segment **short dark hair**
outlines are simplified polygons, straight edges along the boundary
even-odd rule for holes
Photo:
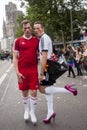
[[[25,25],[29,23],[32,27],[31,21],[26,19],[21,22],[21,23],[22,28],[24,24]]]
[[[44,28],[44,24],[40,21],[37,21],[33,24],[40,24],[42,28]]]

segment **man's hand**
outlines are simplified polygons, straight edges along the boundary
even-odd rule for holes
[[[24,82],[22,80],[26,78],[20,73],[17,73],[18,82],[20,83]]]
[[[45,79],[45,76],[41,74],[40,73],[39,80],[41,81]]]

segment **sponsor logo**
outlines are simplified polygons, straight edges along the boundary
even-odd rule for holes
[[[38,88],[38,85],[36,85],[36,88]]]
[[[25,42],[22,42],[22,44],[25,44]]]

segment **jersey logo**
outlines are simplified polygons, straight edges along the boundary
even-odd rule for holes
[[[38,85],[36,85],[36,88],[38,88]]]
[[[22,42],[22,44],[25,44],[25,42]]]

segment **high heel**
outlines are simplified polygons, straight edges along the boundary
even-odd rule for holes
[[[48,123],[50,123],[52,118],[53,118],[53,121],[55,121],[56,112],[55,114],[55,112],[47,119],[43,119],[43,122],[47,124]]]
[[[72,85],[66,85],[65,88],[66,89],[72,93],[73,93],[74,97],[75,96],[79,93],[78,92],[76,88],[72,88],[72,86],[76,86],[74,84]]]

